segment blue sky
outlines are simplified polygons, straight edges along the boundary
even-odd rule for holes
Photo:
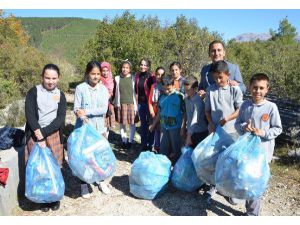
[[[236,9],[224,9],[210,10],[206,9],[188,10],[175,10],[157,9],[153,10],[147,9],[142,10],[128,10],[133,14],[135,14],[137,18],[141,18],[143,15],[158,16],[163,25],[166,22],[173,23],[178,15],[183,15],[189,18],[194,18],[197,20],[200,27],[207,27],[211,31],[217,31],[221,34],[223,34],[223,39],[228,40],[235,37],[240,34],[245,33],[268,33],[270,28],[277,29],[279,24],[279,21],[287,16],[290,23],[295,27],[300,35],[300,10],[280,10],[262,9],[260,10],[256,9],[252,10],[248,9],[244,9],[240,10]],[[112,18],[123,13],[124,10],[113,9],[113,10],[104,9],[90,10],[67,10],[63,9],[55,10],[32,10],[28,9],[10,10],[6,9],[5,12],[8,14],[12,13],[13,15],[23,17],[77,17],[97,19],[101,19],[106,16]]]

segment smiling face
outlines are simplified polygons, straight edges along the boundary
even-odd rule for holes
[[[218,61],[220,60],[224,60],[225,54],[225,50],[222,44],[220,43],[216,43],[214,44],[213,44],[209,50],[209,56],[211,59],[213,63]]]
[[[127,76],[130,72],[130,65],[128,63],[124,63],[122,66],[122,67],[121,71],[123,76]]]
[[[140,72],[147,72],[149,70],[149,66],[147,62],[144,60],[142,60],[140,64]]]
[[[170,72],[173,78],[176,80],[180,77],[182,70],[176,65],[174,65],[170,68]]]
[[[100,71],[101,70],[97,67],[94,67],[90,72],[88,75],[88,80],[89,84],[93,87],[97,85],[97,83],[99,83],[101,74]]]
[[[253,102],[257,104],[262,102],[265,98],[266,94],[267,94],[269,89],[269,85],[267,80],[255,80],[251,83],[250,87],[250,91],[252,96]]]
[[[43,86],[46,90],[50,91],[54,89],[55,89],[55,86],[56,88],[59,80],[59,76],[57,72],[57,71],[50,69],[46,69],[42,77],[42,82]]]
[[[219,88],[220,87],[224,87],[228,85],[229,76],[230,75],[223,72],[219,73],[213,73],[213,77],[215,81]]]

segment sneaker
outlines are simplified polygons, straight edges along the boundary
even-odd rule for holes
[[[103,182],[100,182],[98,185],[100,191],[104,192],[103,193],[107,195],[111,193],[110,189],[109,189],[108,185]]]
[[[87,199],[91,197],[89,192],[87,184],[81,184],[81,194],[82,198],[83,198]]]

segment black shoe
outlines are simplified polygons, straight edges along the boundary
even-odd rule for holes
[[[234,202],[232,198],[230,197],[224,196],[225,200],[232,205],[236,205],[239,203]]]
[[[126,149],[127,143],[123,142],[122,143],[120,146],[122,149]]]
[[[52,211],[55,211],[59,209],[60,207],[60,201],[55,202],[51,203],[51,207]]]
[[[203,197],[205,201],[207,204],[211,204],[212,195],[210,193],[206,192],[203,194]]]
[[[130,149],[132,147],[132,143],[131,142],[127,142],[126,145],[126,149]]]
[[[51,209],[50,208],[48,203],[41,203],[40,208],[41,211],[43,212],[47,212]]]

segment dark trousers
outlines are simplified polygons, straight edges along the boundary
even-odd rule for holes
[[[138,105],[138,109],[141,125],[141,143],[143,147],[143,148],[147,148],[148,150],[152,150],[153,145],[154,141],[154,131],[152,132],[149,131],[150,117],[151,117],[149,111],[148,104],[146,103],[139,103]]]
[[[192,149],[196,148],[197,145],[208,136],[208,131],[203,131],[205,132],[196,132],[192,134],[191,139],[193,144],[192,144],[191,148],[194,148]]]

